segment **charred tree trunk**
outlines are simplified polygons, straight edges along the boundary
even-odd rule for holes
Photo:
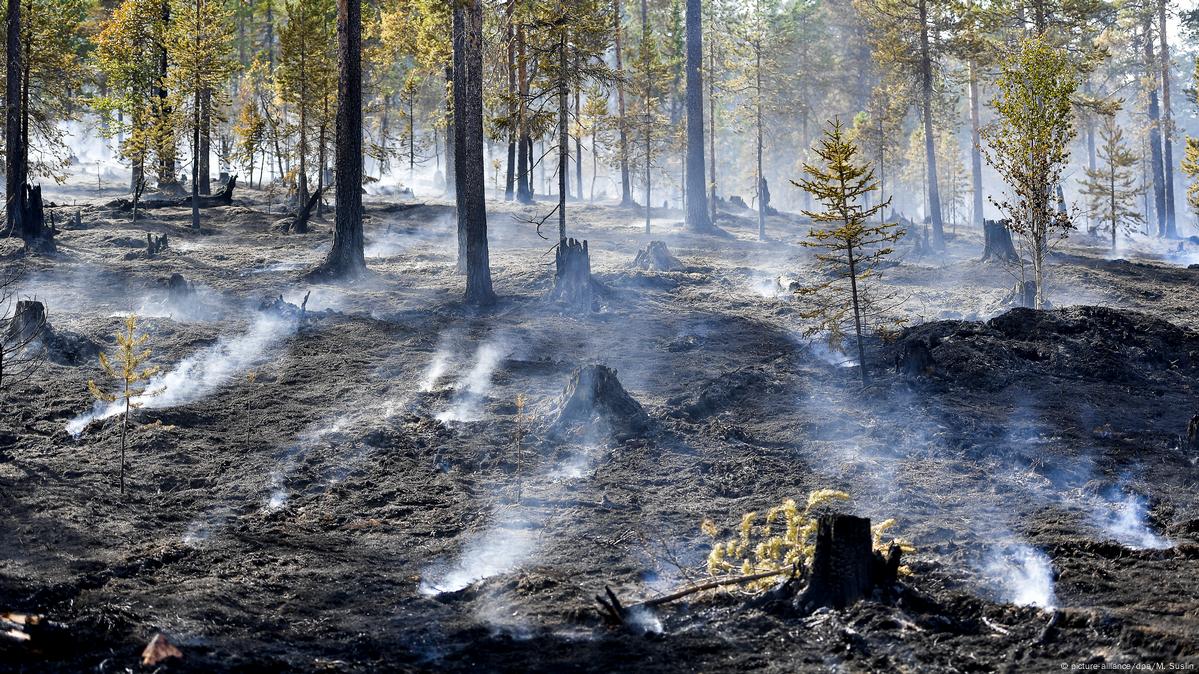
[[[927,0],[919,0],[920,32],[920,55],[922,98],[923,108],[922,113],[925,138],[925,149],[928,187],[929,214],[932,227],[932,246],[938,250],[944,249],[944,238],[933,132],[932,117],[933,75],[928,23]]]
[[[447,88],[446,113],[447,117],[446,130],[446,199],[455,199],[456,189],[455,131],[455,125],[454,118],[455,110],[453,98],[454,69],[452,65],[445,68],[445,77]]]
[[[211,171],[210,167],[212,118],[211,104],[212,94],[210,90],[205,90],[200,99],[201,105],[199,154],[198,158],[199,166],[199,177],[198,192],[202,195],[211,195]]]
[[[454,101],[456,196],[459,223],[465,234],[465,257],[467,276],[466,303],[478,306],[494,304],[496,300],[490,276],[485,198],[486,187],[483,154],[483,114],[482,109],[483,73],[483,15],[482,0],[457,0],[454,5],[453,19],[454,83]]]
[[[20,67],[21,63],[20,40],[21,19],[20,14],[20,0],[7,0],[6,23],[7,34],[6,57],[6,130],[5,141],[6,163],[6,233],[20,232],[23,226],[19,219],[24,210],[24,181],[25,169],[23,162],[25,155],[22,145],[20,105],[16,104],[21,98]]]
[[[899,569],[900,549],[893,545],[885,556],[873,550],[870,519],[834,513],[819,518],[809,583],[795,601],[796,607],[805,614],[820,608],[844,609],[869,596],[877,589],[887,590],[896,583]]]
[[[588,242],[562,238],[556,251],[555,262],[555,283],[550,295],[551,300],[561,302],[580,312],[589,312],[593,309],[594,291],[591,276]]]
[[[1158,11],[1160,46],[1162,105],[1161,131],[1163,140],[1164,191],[1165,211],[1165,237],[1177,237],[1177,232],[1173,178],[1172,115],[1170,97],[1170,63],[1167,33],[1167,0],[1158,0]]]
[[[12,317],[8,323],[7,329],[3,337],[3,342],[11,344],[27,345],[39,336],[47,326],[46,311],[42,302],[33,300],[18,300]]]
[[[559,28],[560,32],[557,49],[558,63],[558,81],[557,85],[559,158],[558,165],[558,208],[559,240],[566,238],[566,217],[569,165],[569,96],[567,27],[564,25]]]
[[[984,249],[981,261],[1014,262],[1019,261],[1019,256],[1014,246],[1010,231],[1007,226],[1007,221],[1003,220],[996,221],[990,220],[984,220]]]
[[[1143,41],[1145,64],[1149,82],[1147,111],[1149,119],[1149,138],[1153,193],[1157,225],[1157,235],[1166,236],[1166,213],[1162,147],[1157,89],[1157,67],[1155,61],[1152,36],[1151,19],[1147,12],[1142,23],[1144,33]]]
[[[527,50],[525,38],[525,29],[522,23],[517,29],[517,57],[519,98],[517,104],[517,123],[518,135],[517,144],[517,201],[523,204],[530,204],[533,200],[531,185],[530,154],[531,140],[527,116],[528,112],[529,88]]]
[[[517,130],[512,123],[516,118],[516,101],[511,97],[517,94],[515,60],[515,32],[513,22],[513,16],[515,0],[509,0],[505,3],[506,35],[506,57],[508,88],[508,117],[510,125],[508,131],[507,154],[505,181],[505,201],[512,201],[514,197],[515,167]]]
[[[107,203],[107,207],[125,211],[137,209],[148,209],[178,207],[190,207],[193,203],[193,197],[189,196],[170,199],[153,199],[137,201],[141,194],[141,190],[136,190],[134,196],[134,200],[121,198]],[[233,196],[237,183],[237,176],[231,176],[229,180],[217,193],[207,196],[196,196],[198,207],[203,208],[231,205]]]
[[[622,6],[620,0],[613,0],[615,29],[615,59],[616,73],[618,78],[616,84],[618,100],[618,118],[617,122],[619,138],[619,143],[618,147],[621,178],[621,198],[620,205],[624,207],[631,206],[633,202],[631,192],[628,152],[628,136],[626,114],[622,45]]]
[[[308,224],[313,211],[321,201],[323,187],[318,187],[301,207],[291,225],[290,231],[299,234],[305,234],[309,232]]]
[[[712,228],[715,208],[715,186],[713,190],[710,203],[708,199],[704,157],[704,119],[702,62],[703,56],[701,0],[686,0],[685,11],[685,40],[686,62],[685,66],[686,96],[686,147],[685,180],[686,224],[692,231],[707,231]]]
[[[358,276],[366,271],[363,249],[362,202],[361,198],[363,162],[362,142],[361,3],[351,0],[338,0],[337,30],[338,36],[338,101],[336,114],[335,193],[335,224],[333,245],[325,261],[314,273],[320,275],[334,277]]]

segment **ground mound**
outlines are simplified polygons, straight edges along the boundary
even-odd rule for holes
[[[1039,311],[1022,308],[1013,309],[984,323],[940,320],[908,329],[890,350],[888,361],[900,363],[916,342],[927,345],[936,364],[929,369],[934,376],[945,378],[969,387],[992,390],[1039,377],[1069,378],[1093,383],[1142,385],[1167,378],[1183,377],[1193,380],[1199,377],[1199,334],[1139,312],[1093,306],[1080,306],[1050,311]]]

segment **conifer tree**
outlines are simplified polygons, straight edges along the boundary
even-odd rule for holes
[[[164,42],[172,65],[166,81],[182,126],[190,135],[192,147],[192,175],[191,179],[192,229],[200,229],[200,207],[199,202],[201,154],[205,146],[202,137],[204,130],[204,101],[210,99],[223,89],[224,84],[237,67],[237,63],[233,57],[230,13],[219,0],[174,0],[174,6]]]
[[[667,92],[663,85],[670,75],[670,66],[663,58],[661,46],[656,36],[649,16],[648,1],[642,0],[640,33],[638,37],[636,57],[631,65],[630,86],[635,96],[631,116],[635,121],[636,134],[633,157],[641,175],[643,190],[645,214],[645,234],[651,234],[651,214],[653,201],[652,180],[659,150],[665,139],[667,119],[663,111]]]
[[[986,160],[1006,183],[1006,194],[1000,199],[991,198],[992,203],[1008,217],[1010,230],[1018,235],[1032,264],[1032,278],[1028,280],[1023,261],[1020,265],[1021,282],[1031,280],[1036,286],[1036,309],[1044,309],[1046,299],[1045,260],[1049,247],[1067,236],[1073,224],[1069,213],[1059,209],[1055,192],[1069,158],[1070,145],[1076,135],[1071,99],[1077,86],[1075,73],[1062,50],[1052,47],[1042,35],[1023,39],[1017,51],[1004,62],[996,84],[997,92],[991,103],[998,118],[984,130]]]
[[[814,152],[820,158],[820,164],[804,164],[807,177],[793,184],[809,192],[824,208],[819,211],[803,211],[815,223],[803,245],[817,250],[815,257],[820,264],[822,280],[814,285],[801,288],[796,292],[812,304],[800,314],[814,323],[807,331],[809,335],[827,333],[831,345],[839,349],[847,326],[851,322],[855,334],[859,368],[864,387],[869,384],[863,337],[867,321],[873,319],[878,323],[889,322],[881,315],[880,296],[873,287],[878,281],[880,264],[892,251],[890,245],[905,234],[895,223],[870,224],[871,220],[890,204],[890,199],[882,200],[871,206],[864,206],[865,197],[878,189],[873,169],[858,160],[859,149],[846,135],[840,120],[833,120]]]
[[[1187,189],[1187,201],[1193,213],[1199,216],[1199,138],[1187,136],[1185,140],[1184,155],[1180,168],[1184,174],[1191,178],[1191,183]]]
[[[115,333],[117,348],[115,359],[110,360],[102,351],[99,356],[100,366],[105,374],[116,383],[114,391],[103,390],[94,380],[88,380],[88,389],[97,400],[122,405],[121,424],[120,484],[121,492],[125,493],[125,475],[128,427],[131,411],[141,407],[145,397],[155,395],[157,391],[149,391],[142,385],[160,372],[157,366],[144,366],[151,356],[151,348],[142,348],[149,338],[147,334],[138,335],[136,331],[137,316],[131,313],[125,320],[125,331]]]
[[[1112,250],[1117,247],[1117,232],[1121,229],[1130,234],[1134,227],[1144,224],[1143,216],[1136,207],[1136,202],[1144,190],[1137,183],[1135,171],[1139,159],[1124,143],[1122,130],[1115,122],[1112,116],[1106,116],[1100,132],[1101,143],[1097,153],[1100,163],[1096,169],[1085,169],[1086,178],[1082,187],[1082,194],[1088,198],[1088,207],[1103,229],[1110,230]]]
[[[335,65],[332,47],[335,37],[332,29],[333,3],[328,0],[294,0],[285,5],[286,23],[279,28],[279,53],[275,76],[280,98],[296,111],[297,123],[295,128],[297,169],[295,183],[298,207],[303,208],[309,197],[309,163],[313,149],[311,143],[313,129],[321,125],[334,84]]]

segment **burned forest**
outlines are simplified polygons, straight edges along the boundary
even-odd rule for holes
[[[927,672],[1194,671],[1199,663],[1199,5],[1193,0],[366,0],[4,0],[4,216],[0,223],[0,673],[167,672]]]

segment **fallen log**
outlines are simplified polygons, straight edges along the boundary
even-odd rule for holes
[[[234,191],[237,181],[237,176],[232,176],[224,187],[216,193],[211,195],[202,195],[198,197],[199,208],[205,208],[231,205]],[[192,207],[192,199],[190,195],[184,197],[165,199],[147,199],[137,202],[137,209],[148,209],[178,207]],[[105,204],[107,208],[123,211],[132,211],[134,207],[134,201],[124,198],[120,198]]]

